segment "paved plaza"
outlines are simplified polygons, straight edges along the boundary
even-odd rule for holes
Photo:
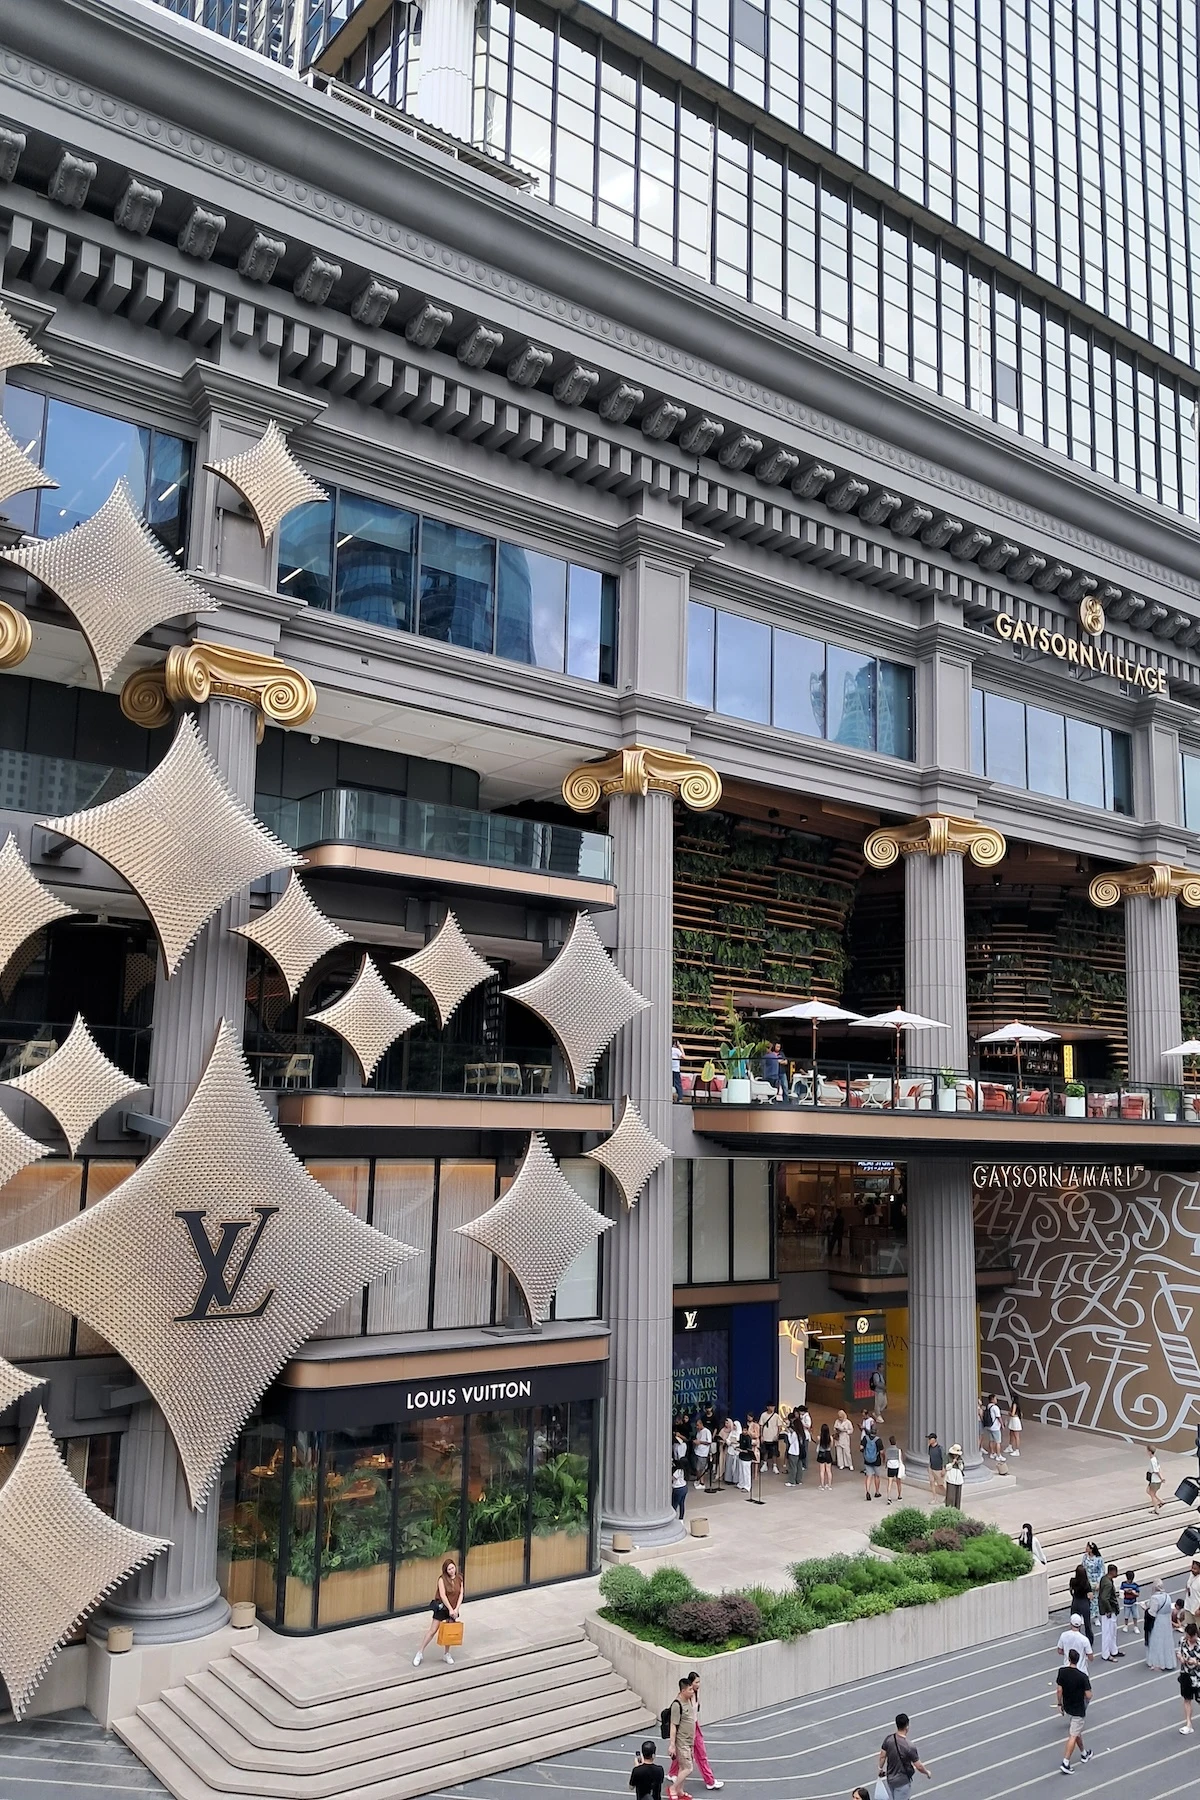
[[[873,1788],[878,1746],[900,1708],[911,1713],[913,1737],[933,1775],[928,1785],[918,1775],[914,1791],[971,1800],[1006,1800],[1055,1788],[1118,1800],[1167,1800],[1200,1778],[1200,1737],[1179,1737],[1181,1709],[1175,1677],[1146,1668],[1136,1633],[1122,1637],[1125,1659],[1095,1670],[1087,1743],[1096,1750],[1092,1761],[1067,1775],[1059,1769],[1065,1733],[1054,1705],[1054,1679],[1059,1663],[1053,1648],[1062,1620],[1049,1627],[710,1727],[704,1734],[715,1774],[725,1780],[728,1795],[768,1794],[775,1800],[845,1800],[857,1784]],[[557,1797],[624,1793],[637,1744],[631,1737],[445,1791],[431,1800],[522,1800],[533,1791]],[[694,1778],[691,1792],[704,1793]]]
[[[166,1790],[115,1737],[108,1735],[90,1715],[81,1709],[0,1727],[0,1796],[5,1800],[107,1800],[107,1796],[164,1795]]]

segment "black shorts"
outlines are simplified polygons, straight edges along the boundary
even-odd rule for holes
[[[449,1621],[453,1616],[450,1609],[439,1599],[435,1599],[432,1604],[431,1610],[434,1621],[439,1623]]]
[[[763,1440],[761,1447],[763,1459],[768,1462],[775,1462],[778,1458],[779,1446],[778,1441]]]
[[[1178,1678],[1181,1698],[1185,1700],[1192,1700],[1197,1697],[1192,1676],[1186,1672],[1181,1672]]]

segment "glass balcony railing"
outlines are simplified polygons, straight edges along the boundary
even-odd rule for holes
[[[909,1247],[906,1235],[879,1228],[853,1227],[846,1231],[829,1228],[819,1231],[781,1224],[777,1246],[777,1266],[780,1274],[822,1272],[838,1275],[907,1279],[909,1268]],[[1001,1234],[975,1233],[975,1266],[977,1274],[1004,1274],[1015,1266],[1011,1238]]]
[[[262,822],[296,850],[326,843],[342,843],[514,870],[607,882],[612,880],[612,848],[609,836],[558,824],[545,823],[356,788],[336,788],[315,793],[296,800],[258,795],[255,807]]]
[[[546,1044],[529,1046],[506,1042],[503,1046],[424,1035],[421,1028],[399,1040],[387,1051],[365,1091],[383,1094],[411,1094],[572,1098],[561,1064]],[[252,1031],[245,1036],[245,1053],[258,1086],[282,1090],[345,1091],[345,1055],[341,1041],[331,1032],[299,1033]],[[606,1055],[581,1092],[590,1099],[608,1096],[608,1059]]]
[[[16,750],[0,750],[0,809],[53,816],[67,813],[115,798],[144,778],[144,772],[98,763],[40,755]]]

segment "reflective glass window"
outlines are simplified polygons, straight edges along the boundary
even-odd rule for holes
[[[828,735],[831,740],[854,748],[875,749],[876,695],[876,671],[875,660],[830,644],[827,659]]]
[[[418,520],[415,514],[364,496],[339,491],[337,498],[336,563],[334,610],[367,622],[404,630],[412,629],[414,561]]]
[[[334,504],[332,500],[310,502],[288,514],[279,527],[277,586],[279,590],[312,606],[328,609],[331,605],[334,538]]]
[[[56,489],[33,490],[5,504],[5,513],[12,523],[43,538],[59,535],[92,516],[107,501],[118,481],[125,480],[133,503],[164,547],[175,557],[182,556],[185,546],[192,446],[174,436],[52,397],[47,397],[8,382],[4,388],[3,413],[5,423],[22,450],[59,484]]]
[[[989,693],[985,696],[985,722],[986,772],[990,778],[1010,786],[1025,788],[1027,784],[1024,708],[1022,703]]]
[[[769,722],[771,698],[771,627],[735,614],[722,611],[717,614],[715,710],[732,716],[762,722]]]
[[[1097,807],[1105,807],[1104,759],[1101,727],[1076,719],[1067,718],[1066,722],[1068,795],[1074,801]]]
[[[908,666],[881,661],[878,666],[877,748],[880,753],[908,760],[913,758],[913,670]]]
[[[502,542],[499,547],[496,654],[527,664],[562,671],[565,662],[568,564],[562,560]],[[596,575],[597,609],[595,630],[598,634],[598,593],[600,577]],[[581,602],[580,612],[586,614],[586,605]]]
[[[1025,708],[1026,720],[1028,783],[1031,790],[1055,797],[1067,798],[1066,743],[1063,716],[1031,705]]]
[[[1111,810],[1131,817],[1133,812],[1131,740],[1127,734],[1105,729],[1103,736],[1106,767],[1106,803]]]
[[[732,1280],[769,1279],[771,1254],[771,1208],[770,1163],[755,1159],[734,1159],[732,1163],[734,1219]]]
[[[970,713],[971,751],[971,768],[974,773],[986,774],[984,743],[984,711],[982,691],[972,687]]]
[[[714,698],[714,658],[716,614],[713,608],[691,600],[688,609],[687,677],[687,696],[690,703],[712,710]]]
[[[729,1205],[729,1164],[723,1160],[702,1158],[692,1161],[692,1257],[691,1280],[698,1283],[730,1280]]]
[[[1182,768],[1183,810],[1184,822],[1189,829],[1200,830],[1200,755],[1184,754],[1181,759]]]
[[[419,631],[424,636],[478,651],[491,651],[494,646],[495,540],[464,528],[426,518],[421,527],[421,581]]]
[[[773,723],[781,728],[820,738],[825,736],[825,675],[826,647],[823,642],[790,631],[776,630],[774,635],[773,700]]]

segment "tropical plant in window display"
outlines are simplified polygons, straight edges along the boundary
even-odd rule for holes
[[[574,1536],[588,1529],[588,1465],[586,1457],[572,1452],[563,1452],[550,1458],[535,1470],[533,1498],[533,1531],[536,1536],[562,1531]]]

